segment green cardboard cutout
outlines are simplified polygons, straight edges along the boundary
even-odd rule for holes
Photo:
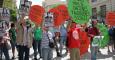
[[[97,26],[97,27],[100,31],[102,36],[103,36],[105,37],[101,40],[100,41],[99,46],[100,48],[104,48],[106,45],[107,47],[107,45],[109,41],[110,37],[109,38],[108,28],[103,24],[98,23]]]
[[[88,0],[69,0],[68,7],[69,13],[72,18],[74,22],[81,24],[86,23],[88,22],[91,15],[91,8],[88,2]]]

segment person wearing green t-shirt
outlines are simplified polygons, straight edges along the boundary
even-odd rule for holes
[[[37,60],[37,49],[40,57],[41,58],[42,57],[41,54],[41,48],[40,44],[41,46],[42,34],[42,29],[40,27],[36,26],[33,32],[34,37],[33,42],[34,55],[34,59]]]
[[[11,29],[9,31],[9,35],[11,40],[10,41],[12,48],[13,57],[11,58],[14,59],[15,57],[15,53],[16,41],[16,33],[15,24],[13,22],[11,25]]]

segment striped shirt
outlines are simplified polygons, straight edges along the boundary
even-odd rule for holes
[[[47,34],[47,32],[43,32],[41,44],[42,49],[43,48],[49,48],[49,39],[50,39],[51,42],[55,42],[53,40],[53,35],[49,30]],[[49,37],[49,38],[48,38],[48,37]]]

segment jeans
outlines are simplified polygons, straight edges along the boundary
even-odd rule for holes
[[[66,42],[67,38],[66,36],[61,36],[60,45],[60,52],[62,55],[63,46],[66,46]]]
[[[19,53],[19,59],[17,60],[29,60],[29,51],[30,49],[26,46],[24,46],[18,45],[19,51],[18,55]]]
[[[91,46],[91,60],[96,60],[97,53],[98,49],[98,47],[95,47]]]
[[[34,58],[37,58],[37,49],[40,57],[41,58],[42,57],[41,54],[41,40],[39,41],[34,40],[33,43],[34,56]]]
[[[42,54],[43,60],[53,60],[53,52],[51,48],[42,48]]]
[[[0,59],[2,59],[2,54],[3,52],[5,56],[5,60],[10,60],[8,49],[6,45],[7,44],[1,44],[0,47]]]

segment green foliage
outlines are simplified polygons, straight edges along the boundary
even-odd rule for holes
[[[17,21],[17,17],[16,10],[10,10],[11,18],[10,16],[10,21],[16,22]]]

